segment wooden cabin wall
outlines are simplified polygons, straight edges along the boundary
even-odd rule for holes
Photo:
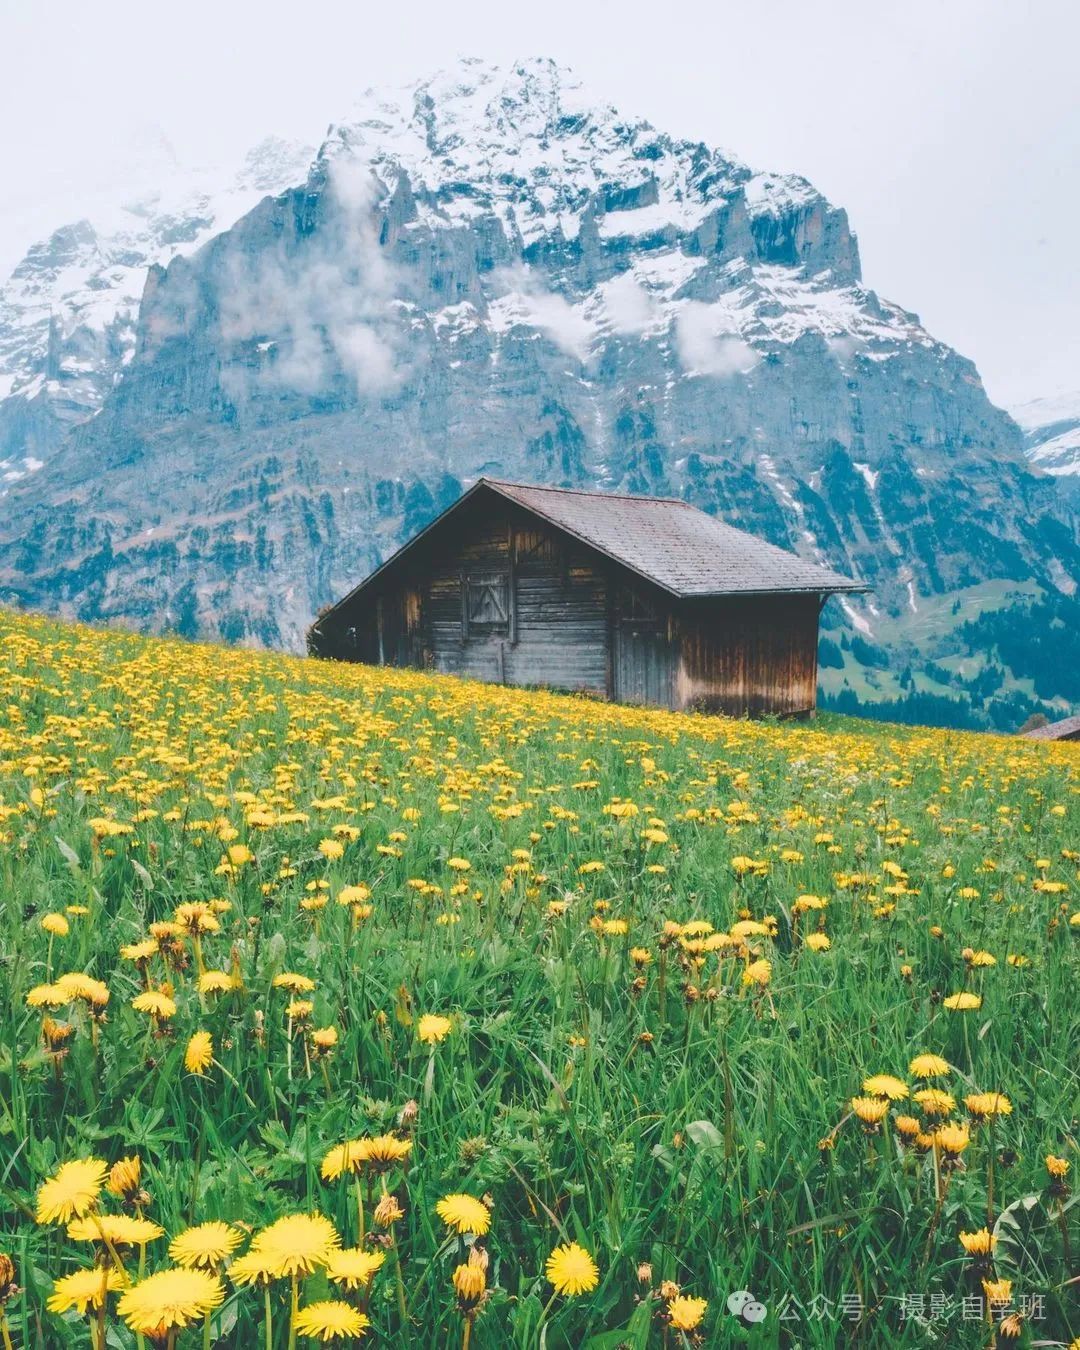
[[[409,666],[499,683],[542,686],[607,694],[609,678],[606,569],[588,551],[510,503],[493,503],[490,498],[478,497],[454,519],[454,529],[419,549],[408,564],[359,596],[354,608],[337,616],[324,653],[339,659]],[[469,577],[506,575],[510,610],[506,632],[465,631],[463,624],[463,586]]]
[[[434,670],[512,685],[539,685],[606,694],[608,674],[606,619],[607,585],[603,569],[580,547],[508,503],[502,510],[487,504],[429,559],[425,628]],[[463,632],[463,578],[489,573],[509,576],[509,625],[506,633]]]
[[[816,702],[819,598],[812,594],[709,599],[684,603],[679,612],[679,654],[675,682],[675,707],[727,713],[734,716],[799,715],[812,713]]]

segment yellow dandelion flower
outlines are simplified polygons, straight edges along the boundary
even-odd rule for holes
[[[913,1099],[927,1115],[936,1116],[945,1116],[951,1114],[955,1109],[956,1104],[955,1099],[952,1095],[940,1089],[934,1088],[926,1088],[916,1091],[913,1095]]]
[[[931,1053],[923,1053],[914,1057],[909,1066],[909,1071],[915,1078],[926,1079],[947,1075],[950,1071],[950,1065],[942,1056]]]
[[[381,1250],[369,1250],[358,1247],[338,1249],[330,1253],[326,1267],[326,1273],[328,1280],[350,1290],[354,1290],[366,1287],[385,1262],[385,1252]]]
[[[958,1157],[968,1146],[970,1142],[970,1137],[966,1126],[954,1124],[947,1124],[937,1128],[933,1135],[934,1142],[946,1153]]]
[[[863,1091],[871,1096],[884,1097],[891,1101],[902,1100],[909,1096],[909,1088],[903,1081],[889,1074],[876,1074],[863,1080]]]
[[[958,1011],[978,1010],[982,1004],[981,996],[968,991],[962,991],[947,997],[943,1000],[943,1006],[949,1010]]]
[[[959,1235],[959,1241],[968,1255],[979,1256],[989,1255],[993,1252],[998,1238],[985,1227],[972,1232],[961,1231]]]
[[[1012,1113],[1013,1108],[1009,1099],[1002,1094],[995,1092],[978,1093],[965,1096],[964,1102],[971,1114],[979,1118],[987,1118],[997,1115],[1008,1115]]]
[[[231,973],[217,970],[207,970],[198,978],[197,987],[199,992],[204,994],[232,992],[239,987],[239,983]]]
[[[437,1214],[447,1226],[459,1234],[470,1234],[480,1237],[489,1231],[491,1215],[487,1205],[471,1196],[460,1193],[452,1193],[439,1200],[435,1206]]]
[[[64,1162],[54,1176],[44,1182],[37,1192],[36,1220],[40,1225],[55,1222],[68,1223],[72,1218],[84,1216],[94,1207],[108,1173],[107,1163],[96,1158]]]
[[[72,1220],[67,1224],[67,1235],[72,1241],[109,1243],[115,1246],[130,1246],[143,1245],[164,1235],[164,1229],[153,1221],[135,1216],[92,1213]]]
[[[567,1296],[575,1296],[592,1291],[598,1285],[599,1275],[597,1266],[591,1254],[576,1242],[556,1246],[547,1259],[545,1267],[546,1274],[556,1293]]]
[[[668,1318],[672,1327],[681,1332],[691,1331],[697,1328],[704,1318],[708,1306],[706,1298],[691,1297],[680,1294],[670,1300],[667,1307]]]
[[[161,1340],[174,1328],[181,1329],[211,1312],[224,1301],[224,1288],[217,1277],[206,1271],[182,1268],[169,1268],[152,1275],[129,1288],[120,1298],[117,1311],[133,1332]]]
[[[214,1269],[220,1266],[236,1249],[240,1244],[242,1236],[238,1229],[223,1221],[208,1221],[188,1228],[171,1241],[168,1249],[170,1258],[180,1266]]]
[[[173,1017],[177,1010],[177,1004],[171,997],[158,991],[150,990],[142,993],[131,1000],[131,1006],[137,1011],[147,1013],[156,1020],[167,1020]]]
[[[278,1260],[275,1254],[252,1250],[232,1261],[228,1268],[228,1273],[231,1280],[239,1286],[256,1285],[265,1286],[278,1276]]]
[[[854,1096],[849,1103],[852,1111],[863,1124],[875,1125],[880,1123],[888,1113],[889,1107],[888,1101],[879,1097]]]
[[[750,963],[742,973],[742,982],[744,986],[751,986],[756,985],[760,987],[767,986],[771,979],[772,967],[770,962],[764,959],[760,959]]]
[[[193,1034],[187,1044],[184,1057],[184,1064],[187,1071],[195,1075],[203,1075],[213,1062],[213,1043],[211,1034],[203,1029]]]
[[[136,943],[123,945],[120,949],[120,955],[124,959],[136,962],[145,962],[160,951],[159,944],[156,938],[149,938]]]
[[[66,1006],[75,1001],[75,996],[68,990],[58,984],[42,984],[34,987],[28,991],[25,1000],[27,1006],[32,1008],[47,1007],[54,1009]]]
[[[331,1252],[340,1246],[340,1239],[332,1223],[320,1213],[288,1215],[276,1221],[255,1236],[250,1249],[270,1258],[275,1274],[279,1276],[306,1275],[325,1265]]]
[[[452,1023],[450,1019],[444,1016],[429,1013],[421,1016],[417,1024],[417,1035],[419,1040],[425,1044],[434,1045],[445,1039],[452,1030]]]
[[[296,1330],[299,1334],[325,1343],[338,1339],[344,1339],[363,1336],[370,1325],[370,1320],[366,1315],[345,1302],[334,1300],[325,1300],[307,1306],[298,1313],[295,1323]]]
[[[294,994],[310,993],[316,988],[315,980],[296,972],[283,972],[274,977],[272,983],[275,988],[285,989]]]
[[[78,1270],[57,1280],[47,1301],[48,1310],[61,1315],[73,1308],[81,1315],[85,1315],[90,1308],[101,1308],[108,1294],[125,1288],[126,1282],[121,1272],[113,1268],[96,1266],[91,1268]]]

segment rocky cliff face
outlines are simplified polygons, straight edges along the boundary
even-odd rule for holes
[[[394,100],[373,97],[329,134],[305,179],[262,200],[222,233],[150,270],[131,335],[111,333],[123,374],[91,401],[95,415],[50,440],[43,467],[12,483],[0,509],[0,594],[62,612],[297,647],[316,608],[340,595],[478,474],[681,495],[737,524],[871,582],[874,595],[847,607],[849,621],[870,632],[885,617],[917,613],[924,599],[1001,577],[1071,591],[1080,575],[1077,533],[1049,478],[1029,468],[1017,424],[989,403],[973,365],[929,335],[914,316],[865,288],[849,220],[802,179],[755,173],[718,152],[595,105],[553,64],[535,60],[505,73],[471,62]]]

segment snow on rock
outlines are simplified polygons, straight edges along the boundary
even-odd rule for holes
[[[1010,409],[1013,417],[1025,432],[1026,452],[1030,461],[1045,472],[1065,478],[1080,478],[1080,391],[1038,399]]]
[[[135,170],[139,177],[120,198],[99,197],[83,218],[60,227],[30,248],[0,289],[0,398],[15,398],[23,405],[45,396],[49,414],[64,426],[84,420],[96,411],[135,352],[135,323],[149,267],[195,251],[250,210],[261,199],[303,178],[314,149],[271,137],[249,151],[239,169],[205,169],[185,174],[167,152],[140,162]],[[0,441],[0,454],[14,448]]]

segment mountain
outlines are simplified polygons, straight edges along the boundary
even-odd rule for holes
[[[305,174],[314,150],[271,137],[250,151],[236,173],[214,168],[184,176],[167,143],[142,144],[132,168],[133,181],[120,202],[105,197],[94,202],[90,215],[61,227],[30,249],[0,290],[0,482],[10,484],[41,468],[69,429],[98,412],[135,353],[137,315],[149,267],[192,252],[240,218],[269,193],[280,192]]]
[[[1012,415],[1025,433],[1025,449],[1030,461],[1042,470],[1059,478],[1062,487],[1080,494],[1080,390],[1071,394],[1038,399],[1013,408]]]
[[[330,131],[309,169],[229,222],[214,217],[151,260],[136,319],[68,325],[70,360],[51,359],[50,325],[38,319],[37,356],[14,339],[9,361],[30,373],[0,408],[6,457],[19,466],[0,507],[0,596],[68,614],[297,648],[314,611],[350,586],[480,473],[678,496],[872,584],[873,594],[828,618],[837,635],[855,634],[871,656],[841,662],[841,683],[867,696],[888,694],[911,651],[946,649],[961,618],[989,607],[1071,594],[1080,576],[1078,529],[1050,477],[1027,464],[1021,429],[988,400],[974,365],[925,331],[917,317],[866,287],[848,217],[802,178],[756,172],[721,151],[670,135],[593,100],[555,63],[533,59],[507,71],[470,61],[396,96],[372,94]],[[66,251],[89,254],[76,239],[55,244],[44,271],[67,276]],[[79,296],[113,272],[77,263]],[[136,272],[105,293],[127,315]],[[41,395],[50,394],[34,436],[26,430]]]

